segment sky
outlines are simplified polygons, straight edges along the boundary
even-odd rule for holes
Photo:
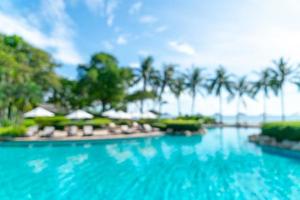
[[[223,1],[213,0],[74,0],[0,0],[0,32],[7,34],[18,34],[32,44],[51,53],[62,66],[56,71],[67,78],[76,78],[76,68],[78,64],[88,62],[90,57],[93,53],[102,51],[114,54],[122,66],[128,66],[137,67],[144,56],[151,55],[155,58],[155,67],[159,69],[165,64],[173,63],[178,65],[177,69],[184,72],[189,70],[194,66],[205,67],[208,73],[212,73],[220,65],[225,66],[229,72],[239,75],[252,75],[254,71],[259,71],[268,66],[272,66],[272,60],[282,57],[286,58],[292,66],[297,66],[300,62],[300,20],[300,0],[229,0]],[[300,92],[293,85],[287,85],[285,89],[286,107],[286,114],[295,114],[300,113]],[[218,112],[218,100],[213,96],[205,97],[198,96],[194,110],[195,113],[213,114]],[[247,107],[241,111],[253,115],[262,114],[262,106],[261,95],[254,100],[247,99]],[[177,114],[176,101],[172,95],[166,92],[165,99],[168,103],[164,105],[163,110],[172,114]],[[268,101],[268,113],[274,115],[280,115],[280,99],[272,96]],[[185,93],[181,99],[183,113],[189,114],[191,110],[191,97]],[[231,115],[236,113],[236,101],[224,104],[224,114]],[[148,109],[152,107],[151,102],[147,102]],[[134,111],[138,106],[132,105]]]

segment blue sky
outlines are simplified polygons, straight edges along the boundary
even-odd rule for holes
[[[186,71],[193,65],[206,67],[210,72],[220,64],[226,66],[230,71],[240,75],[247,74],[270,65],[272,60],[284,56],[294,65],[299,64],[300,30],[300,2],[296,0],[228,0],[224,1],[208,0],[110,0],[0,0],[0,32],[8,34],[19,34],[31,43],[52,53],[55,59],[63,65],[57,72],[69,78],[76,78],[76,67],[78,63],[88,62],[90,55],[96,52],[103,51],[113,53],[122,65],[137,66],[141,58],[151,54],[155,57],[157,69],[164,63],[177,63],[181,71]],[[211,114],[218,111],[217,99],[210,97],[205,99],[198,97],[196,111]],[[296,88],[287,85],[287,112],[291,114],[300,112],[294,108],[300,98]],[[248,106],[244,111],[254,115],[262,112],[259,96],[256,101],[248,100]],[[268,105],[270,114],[280,114],[278,98],[271,98]],[[170,95],[166,94],[169,103],[165,107],[166,111],[176,112],[174,99]],[[181,99],[184,103],[183,109],[187,114],[190,109],[190,99],[187,94]],[[227,115],[235,113],[235,102],[225,105],[224,111]]]

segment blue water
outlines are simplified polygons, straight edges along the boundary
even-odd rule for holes
[[[56,145],[50,144],[43,146],[35,144],[27,146],[0,145],[0,200],[12,199],[16,200],[37,199],[85,200],[100,199],[118,199],[123,200],[140,199],[222,199],[300,199],[300,159],[296,154],[261,147],[248,143],[246,139],[248,134],[259,132],[254,129],[233,129],[227,128],[222,131],[218,129],[212,129],[204,136],[182,137],[178,136],[174,137],[169,136],[156,138],[107,141],[92,143],[85,142],[80,144],[73,143]]]

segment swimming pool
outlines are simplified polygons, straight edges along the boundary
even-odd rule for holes
[[[289,157],[287,152],[284,156],[275,150],[268,151],[263,148],[247,142],[247,135],[259,131],[254,129],[242,129],[226,128],[222,129],[210,129],[206,135],[188,137],[168,136],[153,138],[107,141],[101,141],[97,143],[69,143],[56,145],[52,143],[45,146],[40,146],[36,144],[27,146],[0,146],[0,200],[13,199],[78,199],[82,200],[103,199],[170,199],[174,200],[179,199],[300,199],[300,160],[293,155]]]

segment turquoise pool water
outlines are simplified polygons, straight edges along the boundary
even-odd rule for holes
[[[0,200],[12,199],[16,200],[33,199],[89,200],[96,199],[124,199],[128,200],[135,199],[168,199],[172,200],[185,199],[300,199],[300,164],[299,155],[260,147],[248,143],[246,139],[248,134],[258,132],[254,129],[231,129],[227,128],[222,131],[218,129],[211,129],[205,136],[181,137],[173,137],[169,136],[157,138],[104,141],[92,144],[85,142],[81,144],[71,143],[65,144],[40,146],[36,144],[27,146],[0,146]]]

